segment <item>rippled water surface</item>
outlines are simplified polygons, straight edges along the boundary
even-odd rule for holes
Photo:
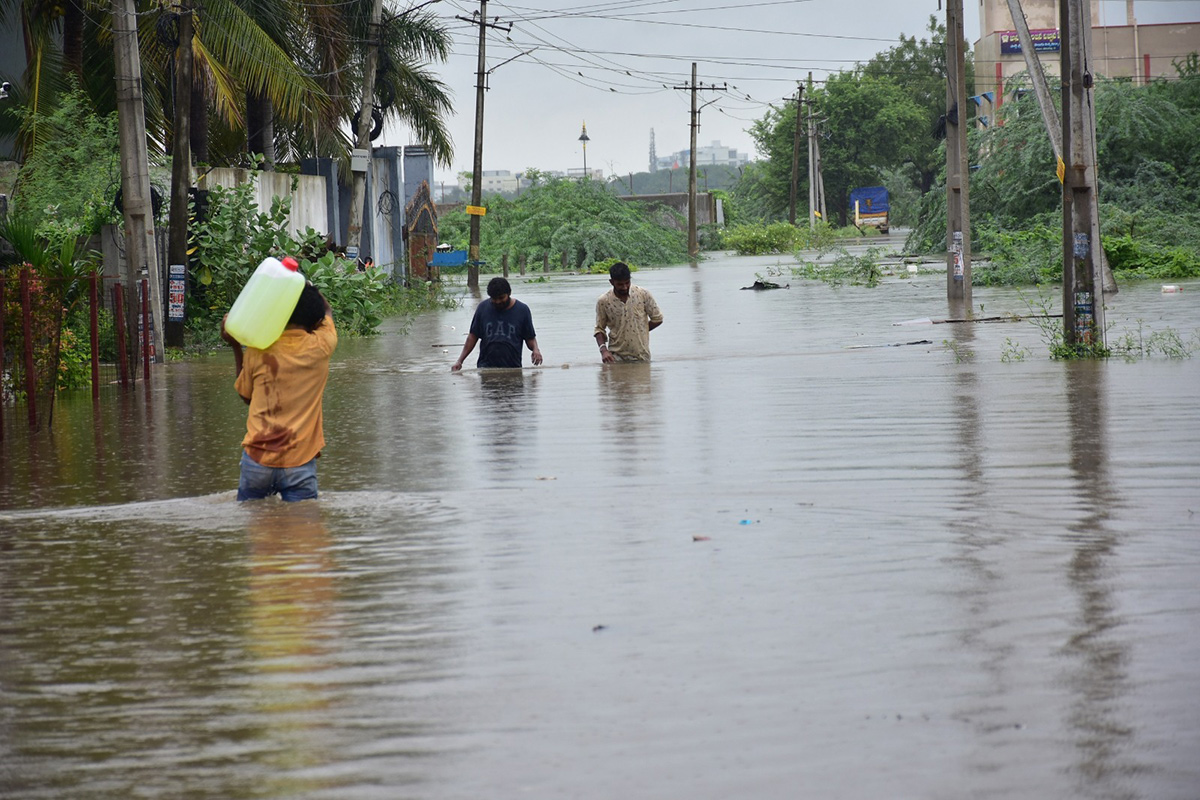
[[[698,266],[641,271],[634,280],[655,294],[667,320],[652,336],[653,364],[600,367],[591,334],[594,301],[607,282],[587,275],[513,286],[533,310],[546,365],[517,372],[449,374],[474,305],[420,317],[408,333],[341,341],[329,382],[318,502],[237,504],[233,498],[245,408],[234,392],[229,354],[159,368],[149,390],[61,397],[52,434],[30,438],[7,408],[0,474],[0,797],[9,798],[816,798],[1086,798],[1196,800],[1200,781],[1200,361],[1155,358],[1076,364],[1052,362],[1034,324],[892,325],[903,320],[950,317],[942,277],[890,278],[873,291],[768,275],[790,289],[740,292],[778,260],[717,258]],[[1110,303],[1110,340],[1173,332],[1200,348],[1200,282],[1168,296],[1156,285],[1128,285]],[[1028,312],[1028,300],[1012,290],[975,289],[985,315]]]

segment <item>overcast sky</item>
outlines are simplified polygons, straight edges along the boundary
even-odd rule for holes
[[[816,81],[896,44],[901,34],[924,38],[930,16],[946,19],[935,0],[544,0],[488,0],[487,16],[512,25],[511,33],[490,30],[486,49],[490,90],[485,94],[484,170],[564,170],[583,167],[584,157],[579,138],[584,121],[588,127],[587,166],[622,175],[648,169],[651,128],[659,157],[688,148],[690,93],[677,87],[690,83],[691,62],[696,61],[701,85],[729,86],[727,91],[700,91],[699,102],[710,103],[700,114],[699,145],[716,141],[757,158],[747,128],[773,104],[779,104],[811,70]],[[448,122],[455,147],[453,168],[436,170],[436,180],[452,183],[457,173],[472,169],[478,28],[455,18],[479,11],[479,2],[444,0],[431,6],[454,36],[453,56],[437,69],[453,93],[455,111]],[[1138,24],[1200,19],[1200,0],[1136,0]],[[1125,24],[1125,0],[1102,0],[1100,24]],[[964,27],[969,42],[979,39],[978,0],[965,0]],[[376,146],[413,144],[407,128],[389,126]],[[389,0],[389,4],[402,9],[413,2]]]

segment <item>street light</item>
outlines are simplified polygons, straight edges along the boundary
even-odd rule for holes
[[[587,143],[590,141],[586,129],[586,122],[584,121],[582,128],[582,132],[578,140],[582,143],[583,151],[583,169],[584,177],[587,177],[586,152]]]

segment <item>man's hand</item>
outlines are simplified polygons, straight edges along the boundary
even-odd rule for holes
[[[460,359],[453,364],[451,368],[451,372],[457,372],[461,370],[463,366],[463,361]]]
[[[543,364],[543,358],[541,350],[535,347],[532,352],[532,363],[536,366]]]

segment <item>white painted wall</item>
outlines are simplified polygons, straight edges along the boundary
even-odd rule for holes
[[[274,172],[253,172],[249,170],[233,168],[215,168],[197,175],[197,186],[203,189],[209,189],[215,186],[230,188],[249,181],[253,175],[257,175],[255,190],[256,203],[261,211],[269,211],[274,196],[292,196],[291,225],[295,233],[310,227],[324,234],[328,233],[328,218],[324,177]],[[296,183],[293,191],[293,179]]]

